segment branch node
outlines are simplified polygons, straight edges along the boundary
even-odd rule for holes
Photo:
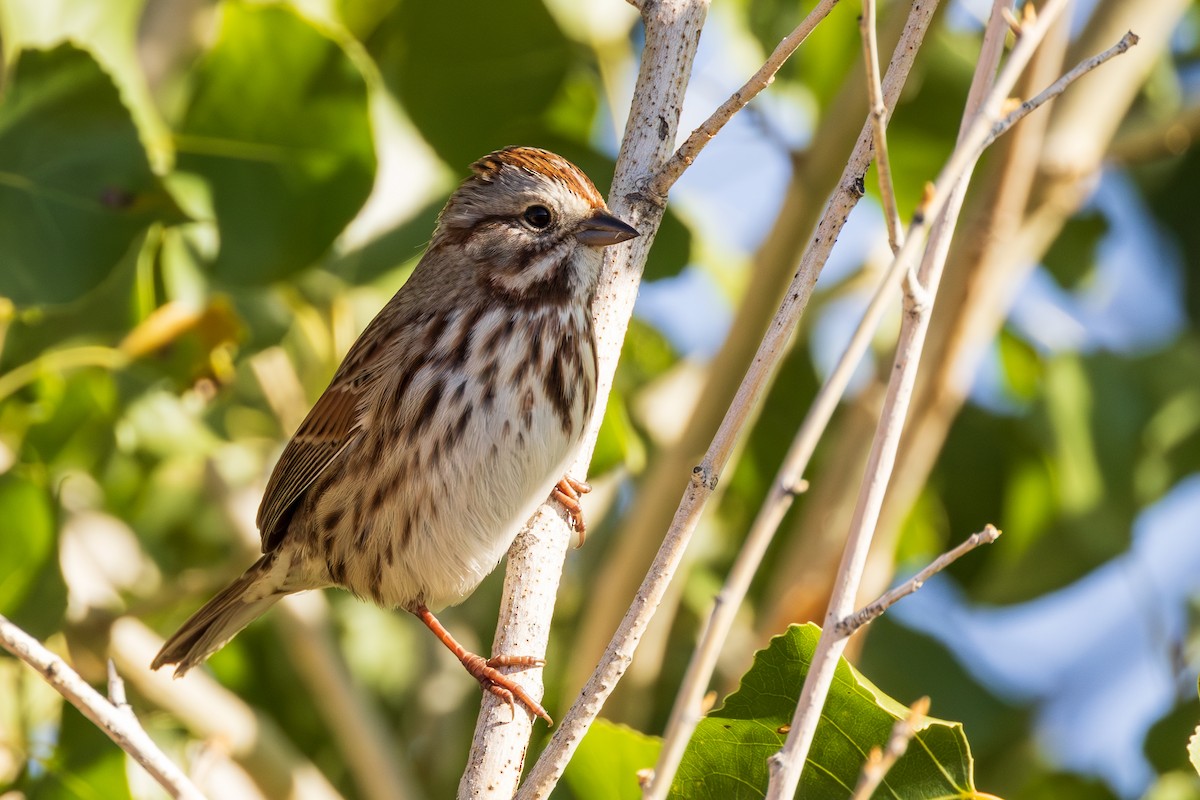
[[[808,480],[801,478],[791,482],[780,482],[780,489],[783,495],[790,498],[794,498],[799,495],[805,493],[809,489],[810,485]]]
[[[711,491],[715,490],[719,481],[719,475],[716,474],[711,465],[702,463],[693,467],[691,481],[695,485]]]
[[[127,700],[124,681],[117,671],[115,663],[110,657],[107,662],[107,674],[108,698],[111,704],[121,712],[132,716],[132,709]]]
[[[915,268],[910,266],[905,275],[904,281],[906,310],[911,314],[916,315],[927,313],[932,305],[932,298],[929,292],[921,282]]]

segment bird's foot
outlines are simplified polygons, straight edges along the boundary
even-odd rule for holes
[[[552,492],[552,497],[560,503],[570,515],[575,530],[578,536],[577,549],[583,546],[586,536],[586,526],[580,501],[581,495],[591,491],[590,485],[585,482],[579,481],[565,475],[557,484]]]

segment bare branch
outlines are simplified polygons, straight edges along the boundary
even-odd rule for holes
[[[860,26],[863,42],[871,120],[878,180],[890,244],[893,254],[897,252],[903,243],[903,226],[900,219],[888,152],[886,134],[888,112],[884,103],[879,69],[876,24],[876,0],[864,0]]]
[[[944,553],[907,581],[884,594],[851,615],[836,623],[835,634],[847,639],[860,628],[882,615],[885,611],[901,599],[919,590],[929,578],[941,571],[970,551],[984,544],[991,544],[1001,535],[1001,531],[989,523],[983,530],[973,534],[966,540],[948,552]]]
[[[895,722],[886,746],[882,750],[874,747],[869,754],[866,762],[863,767],[851,800],[869,800],[895,763],[906,751],[910,742],[922,725],[929,709],[930,701],[928,697],[921,697],[909,707],[909,713]]]
[[[1116,44],[1104,51],[1081,62],[1033,98],[1020,104],[994,126],[990,135],[983,144],[983,148],[987,147],[1023,118],[1046,103],[1062,94],[1068,86],[1117,55],[1121,55],[1139,42],[1139,37],[1130,30]]]
[[[109,628],[108,651],[131,686],[147,703],[172,715],[198,739],[208,743],[210,752],[237,765],[267,798],[288,797],[310,800],[341,800],[341,796],[318,769],[299,752],[273,720],[218,683],[208,671],[194,670],[181,680],[145,668],[162,644],[162,638],[133,617],[121,616]]]
[[[111,662],[109,668],[109,689],[114,699],[111,703],[78,675],[67,663],[5,617],[0,616],[0,646],[39,672],[48,683],[145,769],[172,797],[187,800],[204,800],[204,796],[184,774],[157,746],[140,725],[125,702],[123,684]]]
[[[839,0],[822,0],[789,35],[784,38],[756,73],[714,112],[707,120],[694,130],[669,160],[658,172],[648,187],[648,193],[660,202],[665,202],[666,195],[681,175],[695,160],[699,153],[730,119],[764,89],[772,83],[777,73],[813,30],[832,10]]]

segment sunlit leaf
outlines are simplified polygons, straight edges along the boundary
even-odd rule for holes
[[[33,482],[11,473],[0,476],[0,517],[5,521],[0,540],[0,613],[22,626],[32,635],[44,636],[58,627],[65,604],[65,595],[57,558],[57,530],[53,506],[46,490]]]
[[[389,85],[393,86],[405,109],[426,140],[456,171],[494,149],[513,144],[548,146],[545,115],[549,110],[571,65],[571,46],[540,0],[515,0],[505,4],[503,14],[486,0],[451,3],[405,2],[369,44]],[[485,21],[481,24],[462,24],[467,19]]]
[[[793,626],[756,654],[752,668],[743,677],[738,690],[725,699],[724,705],[704,718],[692,738],[670,792],[674,799],[724,798],[729,800],[764,797],[768,778],[767,759],[782,747],[820,632],[816,625]],[[844,800],[850,796],[870,748],[886,744],[895,721],[906,709],[883,693],[844,661],[840,661],[803,774],[800,795],[807,800]],[[920,798],[968,798],[974,796],[972,755],[960,725],[927,718],[906,753],[885,777],[886,796],[916,800]]]
[[[0,264],[0,293],[20,304],[64,303],[81,297],[102,282],[149,224],[158,220],[181,220],[177,207],[152,172],[136,128],[113,83],[89,54],[68,43],[47,51],[33,50],[21,52],[0,106]]]
[[[211,206],[220,237],[220,250],[211,268],[220,280],[234,284],[262,284],[280,279],[314,263],[328,248],[365,201],[374,179],[375,159],[367,103],[367,83],[353,59],[340,45],[289,9],[232,2],[222,5],[224,17],[218,42],[196,69],[194,92],[177,135],[178,171],[203,176],[211,196]]]
[[[581,742],[563,775],[564,781],[578,800],[637,800],[642,797],[638,775],[640,771],[652,769],[661,748],[661,740],[641,733],[625,726],[598,719],[593,724]]]
[[[615,468],[625,466],[636,472],[641,470],[644,465],[646,455],[645,447],[630,418],[624,397],[615,391],[611,396],[605,410],[589,470],[589,474],[596,476]]]
[[[1198,726],[1189,739],[1187,750],[1190,763],[1197,772],[1200,773],[1200,726]]]

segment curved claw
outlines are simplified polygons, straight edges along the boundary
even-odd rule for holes
[[[544,666],[544,659],[530,656],[502,655],[487,659],[468,651],[458,643],[425,605],[421,604],[409,610],[419,618],[460,661],[468,672],[479,681],[483,689],[494,694],[507,702],[515,720],[515,703],[518,699],[530,712],[546,721],[548,725],[553,726],[553,721],[543,707],[526,692],[524,688],[500,671],[497,667],[517,667],[524,668]]]
[[[577,549],[583,546],[586,536],[586,526],[580,501],[581,495],[591,491],[590,485],[585,482],[579,481],[565,475],[556,485],[552,492],[552,498],[558,501],[571,516],[573,526],[578,534]]]

